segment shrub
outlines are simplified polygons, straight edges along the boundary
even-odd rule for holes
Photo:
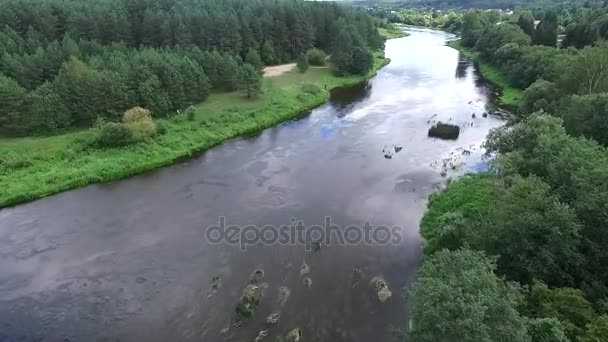
[[[321,88],[317,85],[312,83],[306,83],[301,86],[302,91],[309,94],[316,95],[322,92]]]
[[[297,99],[301,102],[305,102],[309,101],[312,97],[311,93],[303,92],[297,95]]]
[[[156,126],[152,118],[149,110],[139,107],[135,107],[126,111],[123,116],[123,122],[126,127],[130,130],[132,134],[132,138],[136,141],[142,140],[151,136],[155,135],[157,131]]]
[[[313,66],[324,66],[327,55],[324,51],[319,49],[314,48],[307,51],[306,55],[308,59],[309,64]]]
[[[168,129],[167,127],[167,123],[163,120],[158,120],[156,123],[156,133],[160,135],[162,135],[166,133]]]
[[[95,140],[98,146],[105,147],[118,147],[128,145],[134,141],[132,132],[126,125],[119,123],[112,122],[108,122],[103,125],[98,131]]]
[[[304,73],[309,69],[310,65],[307,57],[306,54],[303,53],[299,55],[297,59],[297,66],[298,70],[302,73]]]

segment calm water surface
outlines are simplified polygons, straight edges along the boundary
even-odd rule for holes
[[[404,287],[413,282],[421,254],[418,224],[428,195],[449,176],[483,167],[479,147],[489,130],[502,124],[496,117],[481,118],[492,91],[477,78],[472,65],[444,43],[452,36],[438,31],[408,29],[411,36],[386,43],[386,54],[393,61],[365,85],[334,92],[332,101],[299,119],[269,129],[256,136],[229,141],[192,160],[148,174],[105,185],[95,185],[0,211],[0,341],[254,341],[270,312],[281,312],[281,318],[263,341],[270,341],[294,328],[302,329],[304,341],[391,341],[408,320],[408,303],[400,298]],[[209,244],[205,237],[205,227],[216,223],[221,215],[232,225],[287,225],[293,217],[307,225],[322,224],[326,216],[341,227],[368,222],[374,225],[400,226],[401,243],[391,245],[323,246],[319,252],[306,252],[302,246],[252,246],[244,252],[237,247]],[[238,327],[231,324],[235,305],[255,268],[264,268],[267,286],[255,316]],[[464,126],[458,141],[441,141],[426,137],[431,121],[450,121]],[[394,296],[382,304],[370,283],[375,275],[385,278]],[[310,267],[311,287],[303,286],[299,268],[305,261]],[[275,300],[280,286],[286,286],[292,293],[283,305]],[[387,160],[381,151],[396,144],[404,149]],[[218,291],[210,297],[209,290],[214,276],[222,280]]]

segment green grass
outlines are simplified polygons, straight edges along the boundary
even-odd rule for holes
[[[408,36],[409,35],[405,32],[396,27],[389,29],[382,28],[378,28],[380,35],[386,39],[393,39],[400,38]]]
[[[477,55],[479,54],[470,48],[463,47],[458,40],[448,43],[449,46],[458,50],[466,56],[474,60],[480,72],[484,78],[500,89],[501,94],[498,101],[503,105],[510,108],[516,108],[519,104],[522,98],[523,90],[511,86],[503,73],[499,70],[497,66],[484,60]]]
[[[247,99],[239,92],[212,94],[207,101],[196,106],[194,120],[188,121],[185,114],[167,120],[167,133],[127,147],[114,149],[97,149],[88,147],[82,142],[90,137],[91,131],[83,131],[48,137],[14,138],[0,138],[0,208],[36,199],[70,189],[81,187],[92,183],[109,182],[168,165],[214,146],[228,139],[267,128],[295,117],[326,102],[330,94],[323,90],[326,85],[328,90],[337,87],[357,84],[374,75],[376,71],[389,62],[380,51],[376,56],[374,69],[367,75],[340,78],[332,75],[327,68],[312,68],[305,74],[293,71],[277,77],[264,79],[262,95],[253,100]],[[313,82],[322,90],[316,94],[304,93],[302,85]]]

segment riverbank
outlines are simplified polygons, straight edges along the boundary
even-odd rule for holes
[[[504,106],[510,109],[516,108],[519,104],[522,98],[523,90],[511,86],[508,82],[504,74],[494,65],[485,61],[478,56],[478,53],[469,48],[464,47],[460,44],[460,40],[455,40],[448,43],[448,46],[458,50],[464,55],[473,60],[478,67],[479,72],[483,75],[484,78],[500,89],[501,94],[499,98],[499,103]]]
[[[0,208],[33,200],[64,191],[95,183],[110,182],[165,166],[206,150],[226,140],[246,134],[256,132],[294,118],[309,110],[321,105],[329,99],[329,89],[354,85],[374,76],[378,70],[390,62],[382,52],[376,52],[374,68],[365,76],[337,77],[331,74],[328,68],[312,68],[306,73],[291,71],[279,76],[263,79],[263,94],[253,100],[246,99],[240,92],[213,94],[204,102],[194,107],[194,118],[190,121],[184,114],[165,120],[166,132],[146,141],[122,148],[112,149],[96,149],[87,147],[85,142],[91,134],[89,130],[48,137],[0,139]],[[307,84],[314,84],[321,90],[317,92],[307,92],[302,87]]]
[[[408,36],[408,34],[404,31],[400,29],[396,26],[394,26],[390,29],[381,28],[377,28],[381,36],[388,40],[400,38]]]

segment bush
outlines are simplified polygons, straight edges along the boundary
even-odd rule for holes
[[[314,48],[307,51],[306,55],[308,59],[309,64],[313,66],[324,66],[327,55],[324,51],[319,49]]]
[[[455,140],[458,139],[460,131],[460,127],[455,125],[447,124],[439,122],[428,130],[428,136],[443,139]]]
[[[111,122],[106,123],[98,130],[95,141],[98,146],[105,147],[118,147],[127,145],[133,142],[134,140],[132,132],[126,125],[119,123]]]
[[[162,135],[166,133],[168,131],[167,124],[164,120],[158,120],[156,123],[156,133],[160,135]]]
[[[297,66],[298,70],[302,73],[304,73],[309,69],[310,65],[307,57],[306,54],[303,53],[299,55],[297,59]]]
[[[301,86],[302,91],[309,94],[316,95],[322,92],[322,90],[318,85],[310,83],[306,83]]]
[[[300,92],[297,96],[297,99],[301,102],[306,102],[310,100],[313,96],[309,93],[305,92],[301,93]]]
[[[131,131],[132,137],[135,141],[143,140],[156,134],[156,126],[152,118],[149,110],[139,107],[135,107],[128,110],[124,113],[122,121],[127,128]]]

